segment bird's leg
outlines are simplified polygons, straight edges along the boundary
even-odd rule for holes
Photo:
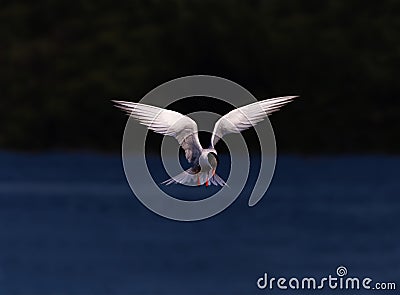
[[[215,169],[213,169],[212,172],[212,176],[216,175],[215,174]]]
[[[197,182],[198,186],[200,186],[200,182],[199,173],[197,175]]]
[[[207,188],[209,185],[209,181],[208,177],[207,177],[205,185],[206,185]]]

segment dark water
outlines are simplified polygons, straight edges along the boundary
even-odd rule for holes
[[[247,207],[248,196],[246,191],[226,210],[213,218],[199,222],[179,222],[167,220],[150,212],[133,196],[124,176],[120,156],[80,154],[51,154],[39,155],[0,153],[0,294],[289,294],[398,294],[400,286],[400,158],[379,156],[305,157],[281,156],[278,160],[275,176],[266,196],[256,207]],[[322,290],[300,291],[258,290],[256,280],[266,272],[273,277],[324,277],[335,273],[339,264],[347,267],[349,276],[369,277],[376,281],[397,283],[397,292]]]

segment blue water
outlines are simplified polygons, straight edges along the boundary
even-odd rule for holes
[[[347,267],[349,276],[371,277],[374,281],[395,282],[400,289],[400,157],[378,156],[304,157],[296,156],[282,156],[278,158],[275,176],[265,197],[254,208],[247,207],[248,197],[246,191],[227,209],[213,218],[198,222],[176,222],[159,217],[144,207],[133,195],[125,179],[120,157],[116,155],[52,153],[48,154],[23,154],[2,152],[0,158],[0,294],[289,294],[371,294],[371,291],[334,291],[326,289],[321,291],[259,290],[255,281],[266,272],[273,277],[320,277],[334,275],[339,264]],[[396,292],[385,291],[372,294],[396,294]]]

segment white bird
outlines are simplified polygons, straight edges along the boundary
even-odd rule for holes
[[[196,122],[190,118],[178,112],[150,105],[123,101],[113,101],[119,108],[127,112],[130,116],[149,129],[163,135],[173,136],[178,142],[185,152],[185,157],[192,166],[187,170],[163,182],[167,185],[174,183],[178,183],[186,185],[200,185],[204,184],[208,187],[210,184],[223,186],[226,185],[225,181],[215,173],[218,163],[217,152],[215,148],[216,143],[225,135],[231,133],[239,133],[254,126],[265,119],[269,115],[293,100],[296,96],[284,96],[265,100],[249,104],[233,110],[222,117],[215,124],[212,134],[210,148],[204,149],[201,145],[198,136],[198,128]]]

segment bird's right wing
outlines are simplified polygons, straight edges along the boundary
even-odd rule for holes
[[[279,97],[265,100],[249,104],[233,110],[219,119],[215,124],[211,140],[211,146],[214,147],[217,142],[225,135],[231,133],[238,133],[254,126],[258,123],[262,121],[269,115],[274,112],[279,110],[281,107],[290,102],[298,96],[287,96],[285,97]]]
[[[149,129],[161,134],[175,137],[185,152],[185,156],[190,163],[196,162],[201,154],[202,148],[198,136],[198,130],[196,122],[190,118],[177,112],[145,104],[122,101],[113,101],[117,107],[127,112],[132,118],[136,119],[139,123],[148,127]]]

